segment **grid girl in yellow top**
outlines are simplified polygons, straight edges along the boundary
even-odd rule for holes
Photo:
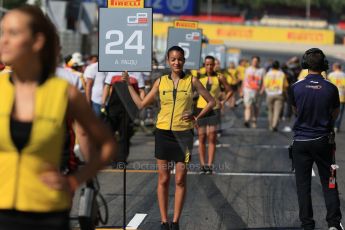
[[[216,106],[203,117],[198,120],[198,129],[199,151],[199,155],[201,174],[212,174],[213,164],[215,156],[216,147],[217,129],[220,123],[221,116],[220,112],[220,108],[223,107],[225,102],[228,101],[232,94],[230,87],[225,77],[221,74],[215,71],[215,58],[212,56],[206,56],[204,64],[206,72],[205,74],[200,75],[199,79],[201,83],[207,90],[216,101]],[[197,101],[197,114],[201,113],[207,105],[206,100],[200,95]],[[226,95],[224,100],[220,102],[219,100],[221,95],[221,86],[225,88]],[[205,165],[206,149],[206,138],[208,141],[208,161]]]
[[[109,161],[115,151],[115,144],[111,135],[92,112],[86,101],[76,88],[70,85],[65,80],[54,77],[57,61],[57,34],[54,26],[38,7],[32,6],[22,6],[6,13],[1,22],[1,35],[0,40],[1,60],[12,68],[12,72],[3,74],[0,78],[0,218],[0,230],[46,229],[53,230],[69,230],[69,212],[71,204],[71,197],[78,185],[95,176],[98,170]],[[63,176],[59,170],[62,160],[63,146],[65,138],[65,126],[67,118],[75,119],[85,130],[88,136],[92,137],[92,141],[101,149],[100,153],[90,157],[93,163],[87,163],[80,171],[68,176]]]
[[[327,78],[330,82],[337,86],[339,92],[340,102],[340,112],[335,122],[334,129],[335,132],[339,132],[340,130],[342,120],[345,108],[345,74],[342,70],[340,63],[334,63],[332,67],[333,69],[334,70],[330,73],[329,74]]]
[[[215,105],[214,99],[202,85],[198,79],[184,73],[183,68],[185,61],[184,50],[177,46],[173,46],[168,50],[166,58],[171,70],[171,74],[162,76],[156,80],[150,92],[142,100],[133,88],[129,83],[128,87],[133,100],[139,109],[143,108],[154,102],[156,95],[159,95],[160,111],[157,118],[155,137],[155,156],[157,160],[158,170],[159,175],[157,192],[159,205],[161,216],[161,229],[179,229],[178,224],[182,210],[186,191],[186,181],[187,169],[186,165],[189,163],[192,151],[193,143],[193,122],[197,122],[197,120],[207,114]],[[168,206],[168,201],[170,174],[169,162],[175,162],[175,171],[176,169],[175,182],[176,187],[175,191],[174,212],[173,221],[169,227],[167,212]],[[201,111],[197,117],[193,116],[192,106],[193,102],[193,93],[194,89],[206,99],[206,107]],[[124,73],[124,79],[128,82],[128,74]]]
[[[230,62],[229,65],[228,69],[226,70],[224,75],[225,75],[227,82],[230,86],[232,91],[235,93],[238,91],[238,86],[240,82],[239,76],[240,74],[234,62]],[[232,108],[235,106],[236,100],[235,96],[234,96],[230,98],[228,102],[229,106]]]

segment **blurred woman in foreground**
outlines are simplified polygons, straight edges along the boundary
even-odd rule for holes
[[[84,98],[75,87],[71,86],[65,81],[54,76],[57,62],[56,35],[55,27],[39,8],[26,5],[8,12],[1,21],[1,31],[0,46],[1,60],[12,68],[12,72],[3,75],[0,79],[0,214],[0,230],[33,229],[65,230],[69,228],[69,211],[71,204],[71,196],[79,185],[95,175],[99,169],[109,161],[115,152],[116,146],[111,135],[96,118]],[[65,122],[68,117],[75,119],[83,128],[97,145],[100,150],[100,155],[93,157],[92,164],[88,163],[79,171],[72,175],[66,176],[61,175],[59,169],[64,141],[65,127]]]

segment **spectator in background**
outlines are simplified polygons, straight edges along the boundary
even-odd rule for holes
[[[238,81],[239,83],[238,75],[239,75],[238,71],[234,62],[230,62],[227,70],[224,75],[226,78],[227,82],[230,86],[232,91],[235,93],[238,89]],[[236,100],[235,96],[232,96],[228,101],[228,103],[230,107],[234,107],[235,105],[235,100]]]
[[[261,95],[265,90],[267,97],[268,114],[269,130],[272,131],[278,131],[278,124],[283,107],[288,85],[285,74],[280,69],[280,63],[276,60],[272,62],[270,71],[265,75],[262,89],[261,90]]]
[[[234,62],[230,62],[229,65],[228,70],[227,68],[226,76],[228,84],[229,84],[233,87],[235,87],[238,83],[239,78],[238,80],[239,73]]]
[[[256,56],[252,56],[251,66],[246,69],[245,75],[242,86],[242,90],[244,99],[244,107],[245,105],[244,114],[244,126],[248,128],[250,127],[250,121],[252,124],[252,128],[257,128],[257,119],[259,111],[258,103],[259,93],[262,86],[263,77],[266,71],[262,68],[260,68],[260,57]]]
[[[65,142],[62,161],[61,168],[62,173],[67,174],[73,173],[78,167],[78,159],[76,153],[77,151],[80,153],[78,157],[82,157],[82,160],[86,161],[90,159],[91,156],[94,151],[91,151],[91,145],[89,137],[85,134],[88,134],[82,129],[80,125],[76,123],[73,119],[67,117],[66,122],[66,127]],[[74,86],[80,91],[82,92],[83,88],[81,81],[81,79],[68,68],[60,66],[61,62],[61,51],[62,49],[59,36],[56,37],[57,42],[56,46],[58,57],[57,56],[58,62],[57,60],[58,65],[56,69],[56,76],[60,78],[64,79]],[[76,146],[76,139],[79,142]]]
[[[295,56],[288,60],[285,65],[282,66],[282,69],[285,74],[287,78],[288,84],[291,85],[298,81],[297,80],[299,75],[302,69],[301,69],[299,61],[299,58]],[[283,116],[283,120],[291,121],[290,120],[293,114],[292,109],[292,107],[288,100],[287,100],[285,104],[284,112]],[[284,131],[289,132],[291,132],[291,128],[288,126],[287,125],[284,129]]]
[[[107,74],[106,72],[99,72],[98,69],[98,62],[97,62],[90,65],[86,68],[84,73],[84,77],[86,80],[86,98],[89,104],[92,105],[93,110],[99,118],[100,116],[101,118],[102,101],[103,91],[105,83],[105,79]]]
[[[129,151],[130,139],[134,134],[134,120],[137,116],[138,110],[131,97],[128,90],[127,83],[122,80],[122,72],[109,72],[105,80],[105,85],[102,100],[102,108],[106,108],[106,103],[108,100],[107,111],[108,117],[108,121],[111,127],[113,132],[118,132],[119,136],[118,135],[119,150],[116,159],[112,162],[112,167],[115,168],[122,165],[117,164],[120,162],[126,163],[129,155]],[[142,100],[145,96],[145,84],[143,75],[139,72],[128,72],[129,78],[129,82],[140,96]]]
[[[89,56],[88,56],[86,60],[87,60],[87,66],[98,62],[98,56],[94,54],[93,54]]]
[[[265,71],[268,72],[272,67],[273,61],[275,61],[271,58],[270,58],[265,62],[264,67]]]
[[[219,61],[216,57],[215,60],[215,62],[214,71],[220,73],[222,72],[221,64],[220,59]],[[205,66],[205,63],[204,64]]]
[[[239,83],[239,87],[241,87],[242,83],[243,79],[244,81],[245,72],[248,67],[248,60],[246,59],[241,59],[239,62],[239,66],[238,64],[237,68]]]
[[[83,68],[85,64],[82,60],[82,56],[80,53],[76,52],[71,55],[69,55],[66,57],[65,58],[65,68],[69,70],[79,78],[79,83],[80,81],[81,86],[77,86],[79,87],[77,88],[81,90],[81,92],[85,92],[86,84],[85,80],[83,76]]]
[[[335,122],[334,129],[335,132],[339,132],[340,130],[341,125],[344,111],[345,107],[345,74],[342,70],[342,68],[340,64],[338,63],[334,63],[332,67],[334,69],[333,70],[328,76],[328,80],[337,86],[339,92],[340,102],[340,112]]]

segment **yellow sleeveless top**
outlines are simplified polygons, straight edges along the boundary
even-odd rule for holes
[[[210,89],[207,85],[208,80],[208,76],[206,75],[201,75],[201,78],[200,76],[199,80],[203,86],[207,89],[213,98],[218,99],[220,95],[221,91],[219,79],[219,75],[218,74],[210,77],[211,78]],[[203,109],[204,108],[207,106],[207,101],[201,96],[199,96],[197,103],[197,108]],[[212,109],[218,109],[219,107],[218,102],[217,105]]]
[[[40,179],[40,175],[45,170],[45,164],[48,163],[59,169],[62,153],[65,131],[65,118],[68,101],[68,83],[61,79],[54,77],[48,79],[41,85],[37,87],[35,98],[35,112],[29,141],[22,151],[19,153],[11,138],[10,127],[10,118],[13,107],[15,91],[14,86],[10,81],[9,74],[5,74],[0,77],[0,182],[0,209],[14,209],[19,211],[34,212],[50,212],[67,210],[70,206],[70,195],[65,192],[52,189],[45,185]]]
[[[193,96],[192,77],[191,75],[186,75],[178,81],[177,88],[175,89],[173,81],[169,75],[165,75],[160,78],[159,88],[160,110],[157,118],[156,127],[163,130],[182,131],[188,130],[193,128],[193,123],[181,120],[184,113],[192,113]]]
[[[228,69],[228,70],[225,75],[227,82],[230,85],[236,85],[238,82],[238,73],[237,69]]]

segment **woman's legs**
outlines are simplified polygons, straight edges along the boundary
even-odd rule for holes
[[[212,167],[212,166],[214,162],[216,147],[216,142],[217,136],[216,127],[218,126],[214,126],[210,125],[212,126],[207,126],[207,130],[208,148],[208,166]]]
[[[175,194],[174,213],[173,222],[178,223],[180,218],[183,207],[186,190],[186,183],[187,167],[185,163],[181,162],[177,162],[175,167],[176,167],[175,183],[176,187],[175,190]]]
[[[205,162],[206,148],[206,127],[204,126],[200,126],[198,127],[198,131],[199,147],[198,145],[199,155],[200,165],[201,167],[205,166]]]
[[[164,223],[168,222],[168,217],[167,213],[168,205],[169,185],[170,179],[170,172],[169,165],[167,160],[158,160],[157,158],[158,172],[158,181],[157,192],[159,207],[161,215],[161,221]]]

